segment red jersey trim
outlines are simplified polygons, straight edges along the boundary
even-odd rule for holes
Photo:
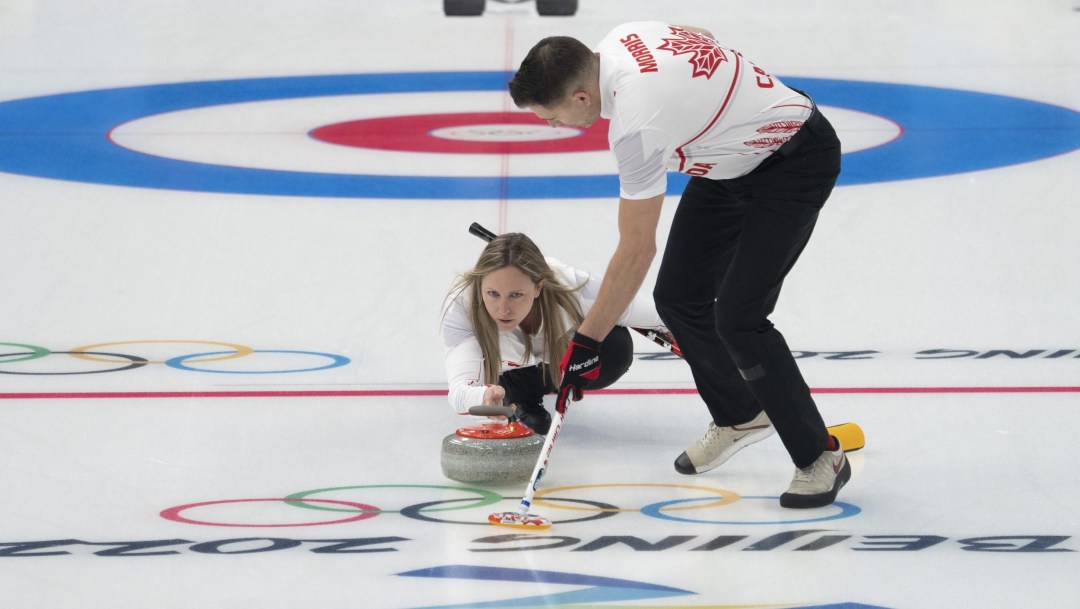
[[[735,68],[730,87],[720,108],[712,119],[705,128],[692,138],[678,147],[675,151],[680,160],[679,171],[683,172],[686,168],[687,159],[683,151],[683,149],[706,134],[720,119],[726,110],[733,96],[734,90],[739,78],[741,70],[741,56],[736,53],[735,56],[734,68]]]

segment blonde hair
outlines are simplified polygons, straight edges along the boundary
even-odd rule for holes
[[[539,308],[541,333],[539,337],[550,357],[557,357],[565,351],[569,344],[571,330],[579,325],[585,317],[580,305],[574,294],[583,286],[566,286],[562,285],[534,242],[522,233],[508,233],[496,237],[485,247],[473,269],[463,274],[451,291],[451,299],[465,293],[471,297],[469,317],[484,357],[483,370],[483,383],[496,385],[501,373],[501,356],[498,333],[495,323],[483,305],[482,281],[487,275],[495,271],[512,266],[522,271],[535,284],[544,281],[534,308]],[[561,372],[556,364],[548,367],[549,379],[554,386],[559,386]],[[533,354],[533,336],[524,331],[525,361]]]

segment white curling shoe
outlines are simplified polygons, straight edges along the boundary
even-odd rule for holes
[[[840,489],[851,479],[851,467],[842,447],[837,439],[833,436],[838,450],[832,451],[826,450],[815,462],[805,469],[797,469],[790,487],[780,498],[780,506],[787,508],[803,509],[821,507],[833,503]]]
[[[703,438],[692,445],[675,460],[674,467],[680,474],[690,475],[704,473],[721,465],[737,452],[745,447],[769,437],[775,431],[767,415],[762,411],[752,420],[743,424],[726,427],[718,426],[712,422]]]

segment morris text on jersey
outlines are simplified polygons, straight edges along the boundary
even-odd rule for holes
[[[619,40],[633,57],[639,66],[640,73],[658,72],[657,63],[655,59],[646,45],[637,34],[631,34]]]

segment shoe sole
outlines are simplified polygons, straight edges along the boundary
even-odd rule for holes
[[[780,496],[780,507],[795,509],[808,509],[827,506],[833,503],[840,490],[844,487],[851,477],[851,468],[848,460],[845,455],[843,465],[830,491],[814,495],[808,495],[785,493]]]
[[[684,475],[695,475],[707,472],[720,466],[741,450],[746,447],[770,437],[775,431],[774,427],[770,425],[766,429],[749,433],[720,454],[715,460],[700,467],[695,467],[685,450],[675,461],[674,466],[677,472]]]

